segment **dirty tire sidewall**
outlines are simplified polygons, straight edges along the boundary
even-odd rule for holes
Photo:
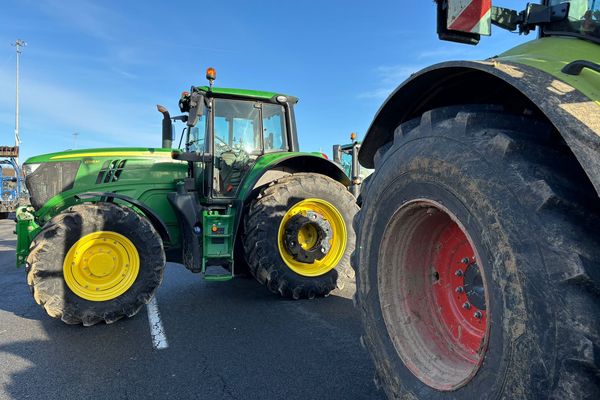
[[[390,398],[440,399],[457,398],[495,399],[500,398],[594,398],[598,393],[598,360],[594,357],[598,335],[598,281],[596,275],[588,274],[586,264],[598,260],[598,215],[597,198],[588,201],[585,194],[578,193],[585,183],[585,174],[580,182],[577,162],[538,145],[541,140],[550,140],[551,128],[526,117],[513,116],[490,110],[479,110],[475,108],[460,110],[442,109],[427,113],[408,131],[400,132],[372,175],[362,208],[355,221],[357,229],[357,248],[352,262],[357,271],[357,290],[356,301],[365,329],[364,343],[376,364],[376,380]],[[400,359],[387,330],[382,309],[378,281],[385,278],[380,244],[389,221],[403,204],[418,199],[431,199],[441,204],[457,216],[471,238],[480,258],[487,283],[490,335],[485,358],[476,375],[462,387],[450,392],[437,391],[418,380]]]
[[[162,281],[165,263],[165,256],[161,238],[149,221],[128,208],[109,203],[98,203],[73,206],[55,217],[47,223],[33,241],[28,259],[28,281],[36,302],[44,307],[48,314],[70,324],[92,325],[101,321],[111,323],[125,316],[134,316],[143,305],[148,303]],[[137,249],[140,259],[140,268],[136,279],[126,292],[113,299],[106,301],[89,301],[78,296],[70,290],[63,278],[63,261],[70,248],[82,237],[97,231],[110,231],[119,233],[129,239]]]

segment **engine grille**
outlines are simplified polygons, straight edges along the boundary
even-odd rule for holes
[[[26,177],[25,183],[30,195],[30,201],[32,206],[37,210],[43,206],[49,199],[62,192],[72,188],[78,170],[80,165],[80,161],[66,161],[64,162],[55,162],[43,163],[32,173]]]

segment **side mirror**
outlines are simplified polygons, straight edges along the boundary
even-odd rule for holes
[[[476,45],[479,41],[481,35],[491,36],[491,26],[492,0],[437,0],[437,31],[439,39],[467,44]]]
[[[199,117],[204,114],[204,96],[195,92],[193,87],[192,89],[192,93],[190,96],[189,111],[187,123],[187,127],[194,127],[198,121]]]
[[[342,155],[341,149],[341,145],[337,144],[339,145],[333,145],[333,161],[337,164],[341,164],[341,153]]]

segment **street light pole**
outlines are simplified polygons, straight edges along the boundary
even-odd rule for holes
[[[19,125],[19,93],[20,55],[22,51],[21,48],[26,46],[27,44],[26,42],[18,38],[13,45],[16,49],[16,97],[15,120],[15,146],[18,148],[20,144]],[[18,155],[16,159],[18,166]]]

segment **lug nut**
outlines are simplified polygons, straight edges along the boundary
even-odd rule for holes
[[[455,291],[457,293],[462,293],[464,292],[464,288],[461,286],[460,286],[456,288]]]
[[[467,257],[463,257],[465,258],[462,258],[461,262],[465,264],[469,264],[469,259]]]
[[[474,318],[481,319],[482,317],[482,313],[480,311],[476,311],[473,315]]]
[[[455,276],[459,276],[457,277],[463,276],[463,271],[459,269],[459,271],[458,269],[455,273]]]
[[[462,307],[467,310],[471,308],[471,304],[468,302],[464,302],[466,303],[463,303]]]

